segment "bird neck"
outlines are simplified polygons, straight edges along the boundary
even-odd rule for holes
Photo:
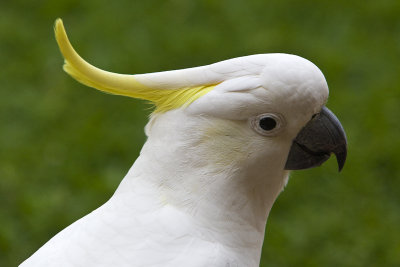
[[[239,246],[252,247],[260,254],[264,236],[265,226],[269,212],[276,198],[283,188],[289,173],[281,168],[275,168],[258,159],[252,159],[250,155],[243,155],[243,151],[239,151],[237,146],[232,150],[225,147],[229,145],[225,142],[223,147],[218,147],[219,141],[214,138],[206,138],[201,134],[195,134],[189,137],[178,134],[188,132],[182,127],[190,127],[189,122],[184,125],[168,119],[168,115],[158,119],[157,123],[150,121],[151,129],[147,129],[148,138],[138,158],[116,192],[115,197],[120,194],[129,195],[130,201],[135,202],[140,195],[140,202],[152,203],[153,208],[173,207],[185,214],[193,217],[201,229],[214,229],[212,238],[228,246]],[[270,165],[284,164],[275,162],[271,159]],[[231,231],[229,238],[225,237],[227,231]],[[214,233],[224,233],[225,236],[218,236]]]

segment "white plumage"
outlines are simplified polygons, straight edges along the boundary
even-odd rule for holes
[[[264,54],[233,59],[206,66],[183,70],[137,75],[131,75],[141,85],[159,90],[174,90],[199,86],[216,86],[187,105],[164,112],[155,112],[146,127],[147,140],[139,156],[111,199],[101,207],[61,231],[20,266],[258,266],[260,259],[266,221],[273,203],[287,182],[289,173],[285,168],[293,141],[304,126],[323,108],[328,96],[328,89],[324,76],[314,64],[298,56],[283,54]],[[273,129],[264,130],[260,120],[267,117],[272,118],[276,124]],[[79,70],[80,75],[87,75]]]

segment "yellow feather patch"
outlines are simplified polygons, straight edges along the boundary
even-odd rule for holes
[[[70,43],[61,19],[57,19],[55,23],[55,36],[61,52],[65,59],[63,69],[75,79],[83,84],[101,91],[113,94],[120,95],[147,100],[153,103],[156,108],[154,112],[165,112],[174,109],[187,106],[200,97],[211,91],[217,85],[207,85],[194,87],[178,88],[176,90],[151,88],[142,84],[135,79],[134,75],[127,75],[108,72],[94,67],[79,56]]]

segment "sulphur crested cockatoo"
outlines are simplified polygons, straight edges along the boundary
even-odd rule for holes
[[[20,266],[179,266],[258,266],[260,259],[267,217],[273,203],[287,182],[290,170],[310,168],[322,164],[334,152],[341,170],[346,157],[346,139],[344,131],[337,118],[325,106],[328,95],[328,87],[323,74],[313,63],[298,56],[286,54],[261,54],[236,58],[205,66],[179,70],[136,75],[117,74],[101,70],[84,61],[71,46],[60,18],[55,25],[56,40],[65,59],[64,70],[81,83],[109,93],[144,99],[154,102],[155,110],[145,128],[147,139],[139,156],[109,201],[97,209],[61,231]]]

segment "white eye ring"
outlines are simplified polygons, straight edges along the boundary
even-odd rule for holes
[[[250,119],[249,121],[252,128],[258,133],[264,136],[274,136],[278,134],[284,127],[286,123],[285,122],[284,118],[281,114],[275,113],[264,113],[251,118]]]

